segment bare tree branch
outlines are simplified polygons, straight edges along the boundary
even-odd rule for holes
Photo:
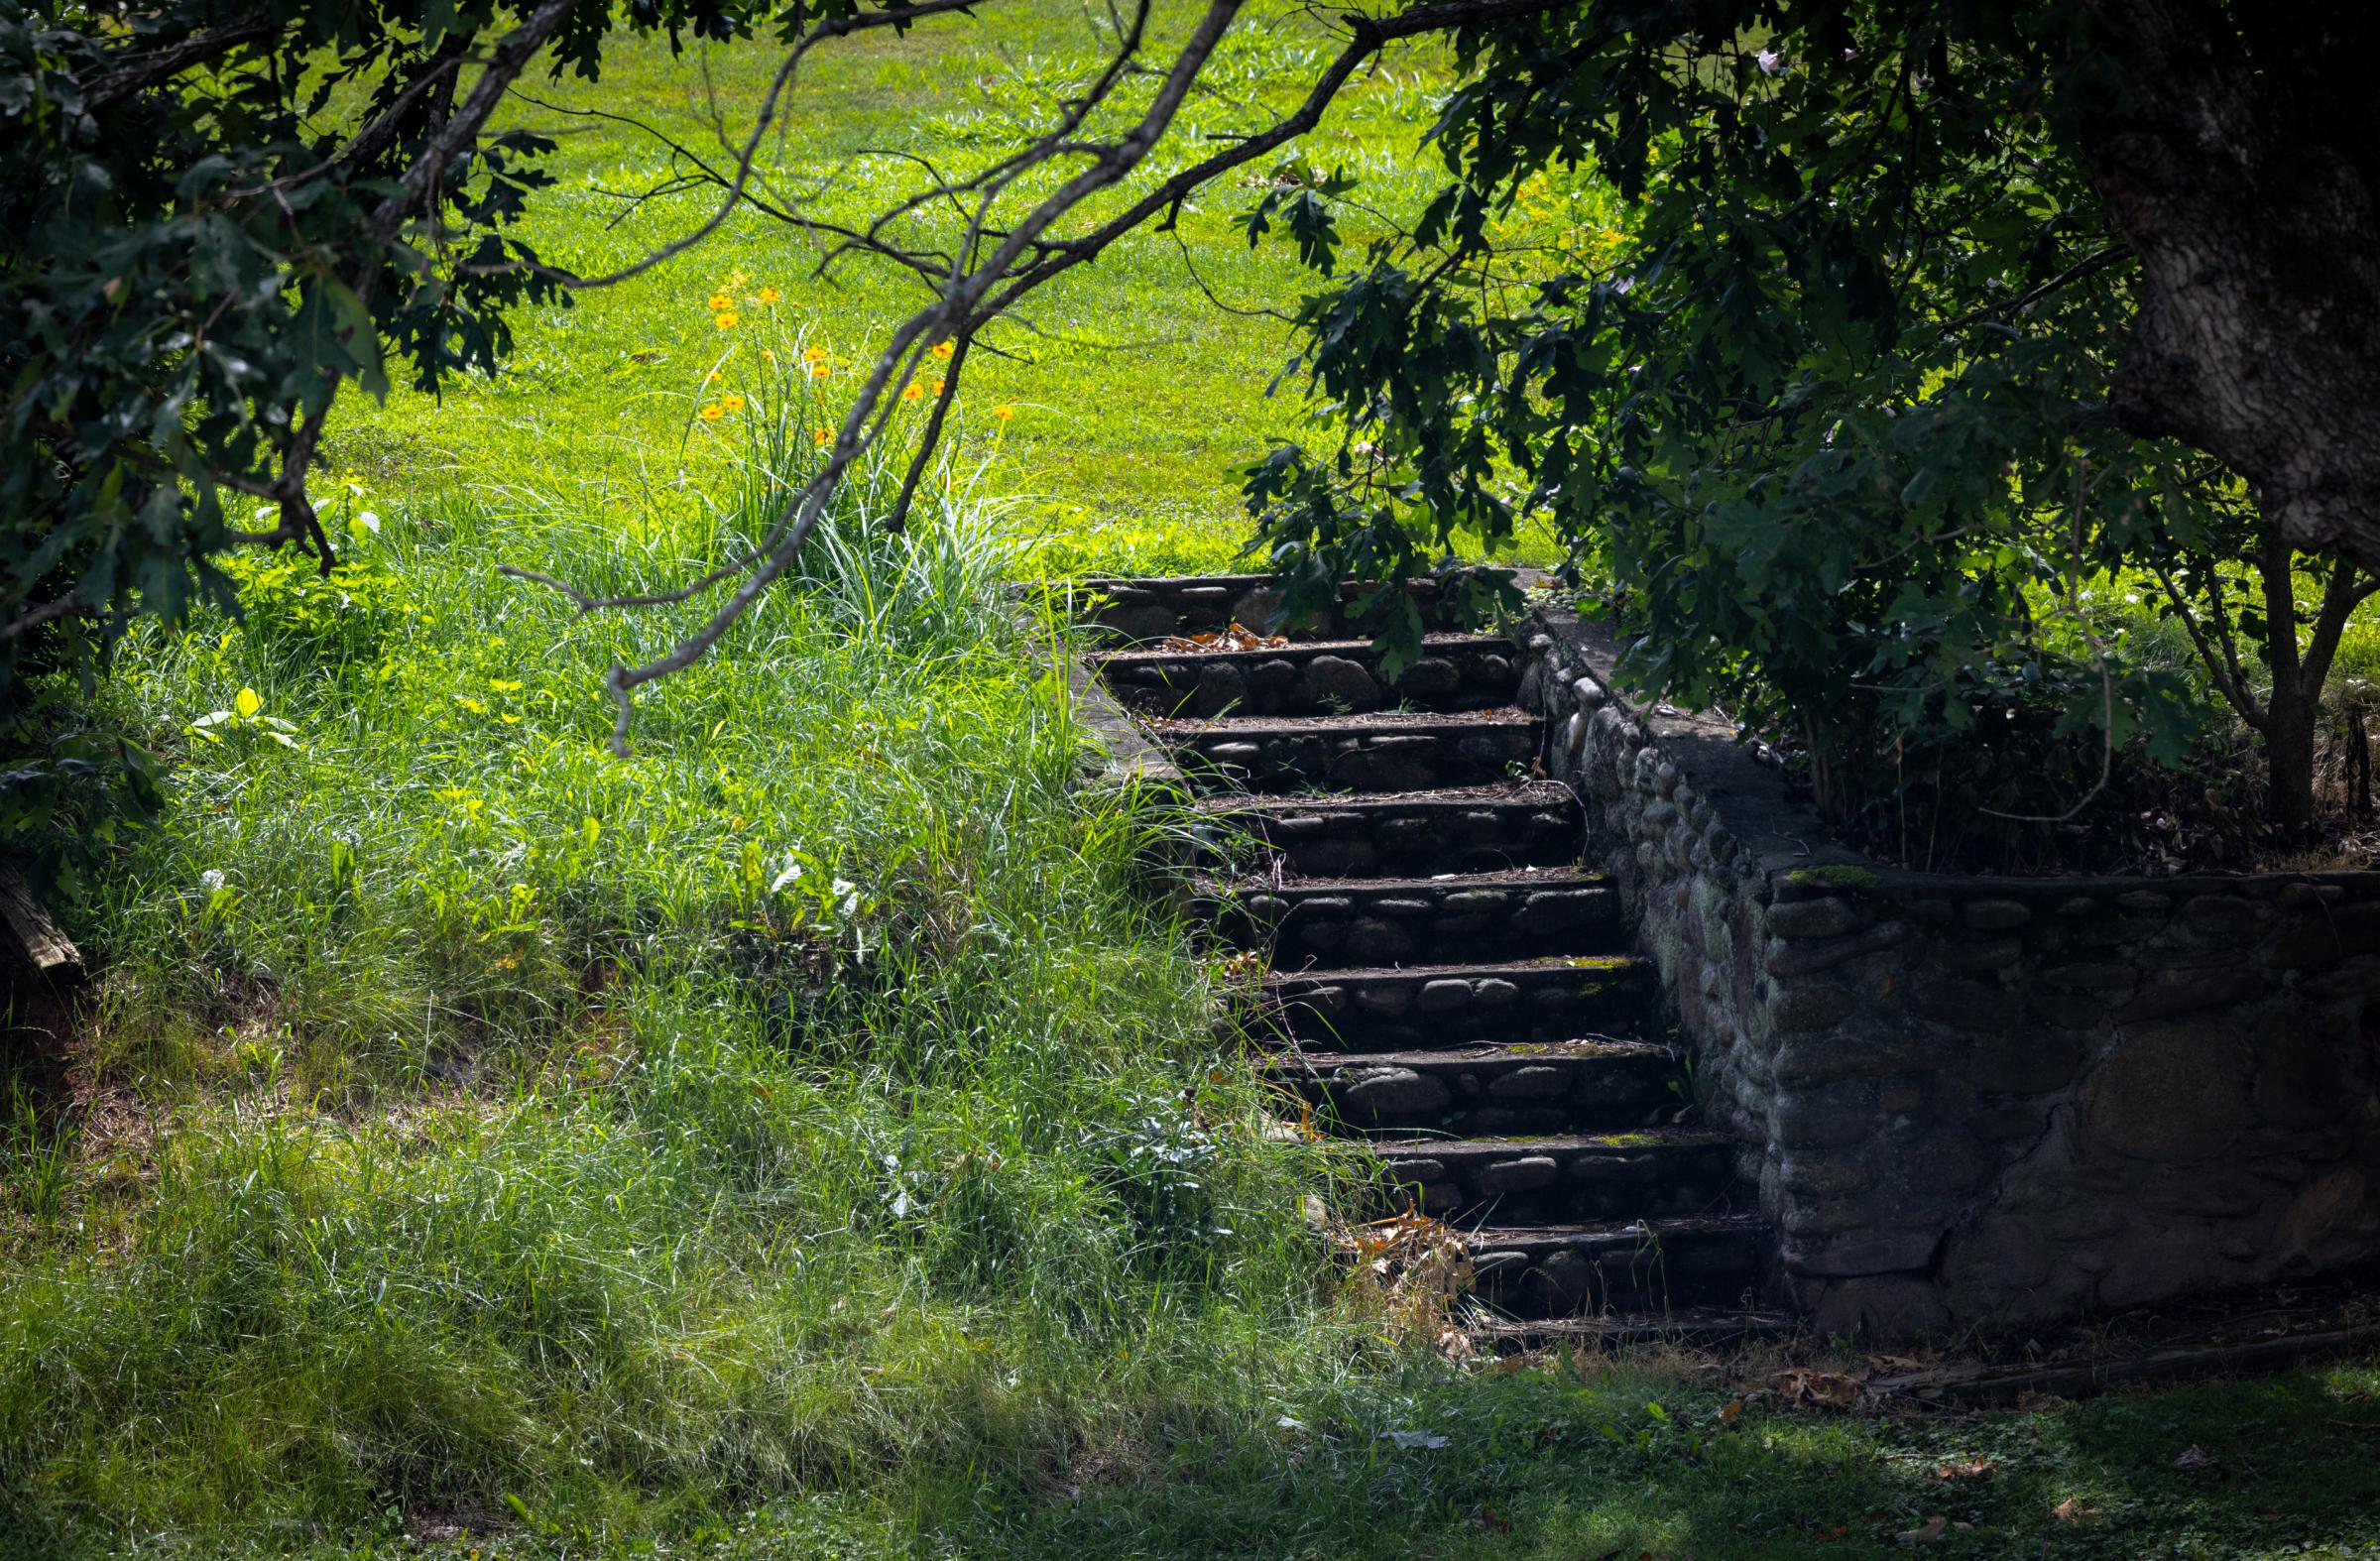
[[[706,220],[622,269],[596,277],[551,276],[574,288],[602,287],[632,277],[682,253],[717,229],[738,204],[752,204],[798,230],[837,238],[819,269],[845,253],[873,253],[935,283],[935,297],[894,327],[843,419],[820,469],[783,503],[765,538],[752,549],[676,591],[625,598],[599,598],[537,571],[506,565],[505,574],[557,590],[585,611],[676,603],[734,579],[735,587],[703,623],[651,662],[614,665],[606,682],[617,703],[614,749],[627,753],[635,688],[683,669],[703,657],[791,563],[814,530],[854,460],[877,443],[933,344],[953,342],[953,356],[917,449],[912,452],[888,525],[903,525],[955,401],[966,357],[983,328],[1047,282],[1088,262],[1156,215],[1174,213],[1194,190],[1313,130],[1354,71],[1394,41],[1560,10],[1573,0],[1455,0],[1381,18],[1345,14],[1349,40],[1291,114],[1168,176],[1081,234],[1053,238],[1053,225],[1137,169],[1164,135],[1240,10],[1243,0],[1212,0],[1162,70],[1140,61],[1151,0],[1139,0],[1128,17],[1112,14],[1117,42],[1103,66],[1079,89],[1058,100],[1055,122],[1027,143],[963,176],[948,176],[923,159],[927,181],[859,229],[754,193],[756,155],[809,48],[860,27],[961,9],[970,0],[927,0],[921,4],[822,28],[798,41],[777,70],[731,170],[666,137],[656,137],[722,194]],[[937,202],[971,202],[966,230],[948,250],[905,248],[887,237],[891,225]],[[1034,170],[1077,158],[1085,164],[1011,222],[994,221],[1002,199]],[[1091,135],[1086,129],[1126,81],[1153,80],[1150,99],[1121,135]]]
[[[787,500],[749,572],[708,620],[657,659],[635,667],[616,663],[606,681],[617,702],[614,749],[626,753],[636,687],[682,669],[702,658],[793,560],[819,521],[853,460],[880,437],[930,344],[944,338],[963,339],[990,291],[1012,272],[1020,257],[1062,216],[1132,172],[1160,139],[1239,10],[1241,0],[1212,0],[1178,51],[1137,121],[1116,139],[1101,143],[1088,166],[1076,172],[1024,213],[972,269],[964,269],[984,235],[984,216],[992,199],[1024,171],[1052,159],[1124,74],[1123,65],[1137,51],[1149,0],[1141,0],[1133,26],[1090,90],[1068,106],[1061,124],[986,188],[973,227],[941,295],[895,328],[848,411],[821,469]]]
[[[243,45],[268,39],[281,32],[281,22],[269,16],[260,17],[199,33],[167,48],[131,56],[86,86],[83,95],[85,112],[97,113],[136,91],[168,81],[184,70],[218,58]]]

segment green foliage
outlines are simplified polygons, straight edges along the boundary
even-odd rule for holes
[[[78,638],[92,620],[105,647],[137,612],[176,622],[200,601],[228,611],[235,597],[219,558],[242,537],[298,545],[327,568],[334,554],[303,483],[323,421],[343,381],[384,398],[400,373],[425,391],[495,369],[512,344],[506,311],[524,303],[567,300],[517,226],[555,143],[524,128],[483,135],[470,103],[527,63],[491,48],[533,24],[550,27],[549,70],[594,78],[611,32],[730,39],[764,26],[782,34],[855,13],[857,0],[798,6],[696,0],[567,8],[554,23],[526,0],[421,5],[406,0],[222,7],[203,0],[167,0],[121,12],[10,0],[0,3],[0,615],[12,656],[25,628],[54,619]]]
[[[2241,555],[2215,522],[2224,476],[2178,442],[2134,439],[2108,417],[2108,384],[2134,310],[2130,263],[2073,152],[2073,106],[2104,82],[2073,8],[1798,0],[1651,11],[1596,4],[1473,24],[1457,40],[1466,73],[1429,132],[1450,178],[1403,235],[1373,239],[1350,263],[1311,220],[1298,237],[1330,284],[1301,304],[1301,369],[1342,427],[1336,451],[1281,446],[1250,473],[1264,555],[1299,572],[1377,571],[1460,543],[1495,548],[1540,517],[1569,544],[1568,573],[1604,595],[1631,642],[1626,670],[1644,687],[1732,714],[1804,752],[1823,802],[1846,818],[1940,773],[1940,815],[1966,826],[1978,806],[2053,814],[2089,789],[2107,744],[2178,764],[2200,726],[2187,677],[2127,654],[2122,626],[2084,601],[2131,569],[2185,557],[2200,572]]]

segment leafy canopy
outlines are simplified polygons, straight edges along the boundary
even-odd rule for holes
[[[1320,207],[1337,188],[1299,191],[1287,224],[1327,286],[1303,302],[1300,368],[1339,422],[1335,449],[1280,445],[1250,474],[1266,556],[1303,582],[1511,540],[1524,519],[1542,517],[1569,546],[1569,571],[1606,589],[1632,638],[1631,669],[1644,683],[1803,741],[1822,788],[1845,803],[1928,745],[1965,745],[1978,721],[2018,722],[2087,753],[2145,727],[2161,757],[2178,758],[2193,720],[2176,675],[2134,663],[2083,601],[2086,582],[2136,562],[2234,559],[2237,483],[2202,453],[2125,433],[2107,414],[2108,387],[2136,305],[2133,267],[2075,152],[2075,104],[2108,82],[2074,8],[1924,0],[1737,0],[1697,6],[1581,5],[1469,27],[1457,39],[1465,74],[1429,134],[1449,179],[1408,230],[1345,255]]]

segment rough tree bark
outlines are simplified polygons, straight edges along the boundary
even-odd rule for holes
[[[2366,0],[2291,5],[2245,0],[2083,0],[2092,33],[2068,83],[2079,96],[2082,151],[2097,190],[2140,261],[2140,314],[2116,379],[2113,412],[2121,427],[2146,437],[2174,436],[2217,456],[2253,483],[2264,513],[2298,548],[2380,566],[2380,100],[2366,79],[2380,40],[2380,7]]]

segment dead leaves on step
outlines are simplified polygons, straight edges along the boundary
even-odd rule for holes
[[[1866,1374],[1796,1368],[1773,1374],[1758,1391],[1783,1407],[1811,1407],[1847,1410],[1857,1407],[1863,1393]]]
[[[1871,1407],[1892,1395],[1897,1375],[1917,1370],[1922,1363],[1909,1357],[1886,1354],[1867,1355],[1862,1362],[1834,1370],[1800,1366],[1772,1373],[1745,1395],[1775,1408],[1849,1412]],[[1964,1478],[1968,1476],[1946,1474],[1942,1478]]]
[[[1215,969],[1218,981],[1232,992],[1253,994],[1259,992],[1264,978],[1269,970],[1269,960],[1262,950],[1238,950],[1216,961]]]
[[[1461,1231],[1445,1222],[1413,1211],[1346,1229],[1341,1244],[1352,1260],[1350,1283],[1362,1308],[1381,1317],[1394,1337],[1427,1343],[1454,1359],[1468,1358],[1475,1348],[1469,1334],[1454,1322],[1454,1305],[1474,1284],[1473,1265]]]
[[[1208,650],[1223,651],[1251,651],[1282,648],[1292,643],[1284,636],[1267,636],[1249,629],[1235,620],[1226,629],[1166,638],[1158,642],[1155,649],[1170,653],[1189,653]]]

